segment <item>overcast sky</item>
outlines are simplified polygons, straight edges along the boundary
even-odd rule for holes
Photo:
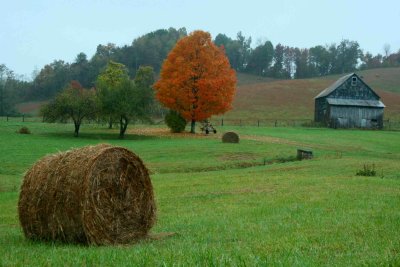
[[[30,77],[35,68],[39,70],[45,65],[56,59],[72,62],[78,53],[83,52],[90,58],[94,53],[98,44],[114,43],[119,46],[129,44],[139,36],[158,29],[177,28],[186,27],[188,32],[198,29],[209,31],[214,38],[218,33],[224,33],[232,38],[236,38],[237,31],[241,31],[246,37],[251,36],[253,40],[253,46],[268,39],[275,45],[280,42],[285,45],[307,48],[321,44],[339,43],[343,39],[357,41],[363,50],[372,52],[373,54],[382,53],[384,44],[390,44],[392,52],[400,50],[400,0],[311,0],[307,1],[283,0],[268,1],[254,0],[235,1],[231,0],[129,0],[0,0],[0,62],[17,73]]]

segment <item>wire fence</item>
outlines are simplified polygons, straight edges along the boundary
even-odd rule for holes
[[[245,126],[268,127],[287,127],[308,126],[313,126],[317,127],[318,126],[313,120],[307,119],[250,119],[226,119],[220,118],[222,119],[211,119],[210,121],[213,125],[218,126]]]
[[[310,119],[228,119],[221,118],[217,119],[211,119],[210,122],[213,126],[220,127],[228,126],[251,127],[325,127],[323,124],[317,123]],[[35,122],[39,123],[44,122],[43,117],[26,116],[28,115],[23,115],[19,116],[0,116],[0,121],[13,122]],[[400,130],[400,120],[395,120],[387,119],[383,121],[383,130]],[[104,125],[108,123],[104,121],[96,121],[92,120],[90,121],[85,121],[84,123]],[[156,124],[163,124],[163,119],[155,119]],[[73,123],[69,120],[64,123]],[[115,123],[116,126],[119,123]]]

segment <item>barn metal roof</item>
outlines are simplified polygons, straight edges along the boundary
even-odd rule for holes
[[[341,85],[348,79],[353,75],[356,73],[351,73],[349,74],[344,76],[340,78],[335,82],[331,85],[318,94],[315,98],[318,98],[323,97],[328,95]]]
[[[326,98],[327,102],[331,105],[350,106],[357,106],[372,107],[383,108],[386,106],[379,100],[362,100],[356,99],[358,100],[352,99],[342,99],[330,98]]]

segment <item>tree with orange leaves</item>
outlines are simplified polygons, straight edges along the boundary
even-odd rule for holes
[[[217,47],[211,40],[211,36],[208,32],[200,31],[194,31],[189,35],[179,40],[164,62],[162,67],[160,80],[154,86],[156,93],[156,98],[164,105],[168,108],[179,112],[187,121],[191,121],[191,133],[195,133],[195,123],[209,118],[213,115],[222,114],[230,109],[235,91],[236,85],[236,75],[222,49]]]

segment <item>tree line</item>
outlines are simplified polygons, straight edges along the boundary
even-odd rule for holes
[[[45,122],[65,122],[68,120],[72,120],[74,124],[74,134],[77,138],[82,123],[85,119],[88,120],[106,121],[111,129],[113,122],[118,122],[120,129],[119,134],[119,138],[123,139],[129,123],[139,120],[150,120],[149,115],[153,113],[153,107],[157,105],[154,101],[153,90],[151,86],[154,82],[154,72],[152,67],[139,67],[133,80],[129,77],[127,68],[123,64],[112,61],[109,61],[106,68],[96,77],[95,87],[89,88],[85,88],[77,81],[71,81],[69,85],[46,104],[41,107],[41,114]]]
[[[163,62],[178,40],[188,35],[185,28],[170,28],[157,30],[134,39],[131,45],[118,46],[112,43],[97,46],[95,54],[89,59],[85,53],[79,53],[73,62],[69,63],[62,60],[54,60],[35,73],[32,81],[26,81],[11,71],[4,65],[0,65],[0,116],[16,113],[15,104],[19,102],[38,100],[46,100],[53,97],[67,86],[73,80],[79,81],[83,88],[91,88],[95,85],[97,77],[106,67],[111,60],[126,65],[127,75],[131,78],[135,77],[140,66],[150,66],[154,69],[155,73],[159,73]],[[400,66],[400,51],[391,53],[390,46],[385,45],[383,54],[372,55],[368,52],[364,53],[356,41],[342,40],[339,44],[321,45],[309,48],[290,47],[279,43],[274,45],[270,40],[252,47],[252,37],[245,37],[240,31],[234,39],[222,34],[218,34],[213,41],[218,46],[223,48],[233,69],[237,71],[281,79],[297,79],[322,76],[332,74],[340,74],[357,70],[384,67],[395,67]]]

